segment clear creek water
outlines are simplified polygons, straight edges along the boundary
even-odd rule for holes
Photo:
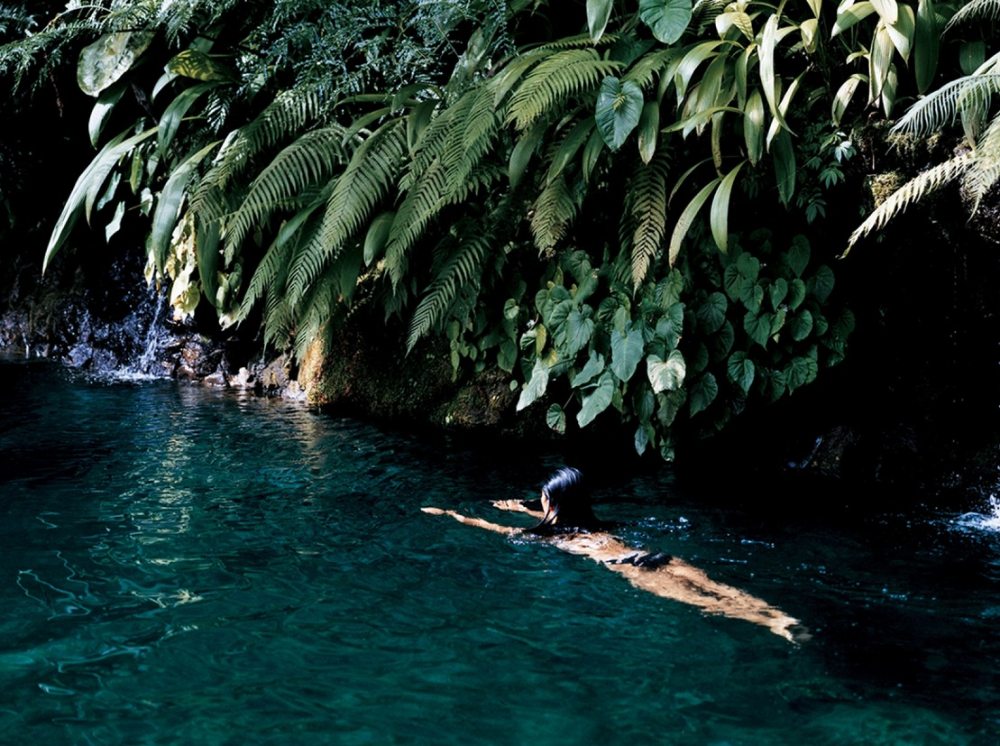
[[[167,382],[106,383],[40,363],[0,363],[0,744],[993,744],[1000,732],[1000,525],[988,511],[948,514],[915,504],[904,513],[857,509],[817,515],[807,507],[788,515],[686,496],[674,488],[668,471],[601,479],[596,490],[600,516],[623,523],[622,535],[638,545],[675,554],[797,616],[814,631],[815,639],[797,647],[753,624],[717,617],[639,591],[597,564],[538,542],[510,540],[420,512],[421,505],[438,505],[497,520],[518,521],[491,508],[490,498],[531,498],[560,455],[547,452],[517,459],[486,445],[388,432],[372,425],[315,414],[297,406]]]

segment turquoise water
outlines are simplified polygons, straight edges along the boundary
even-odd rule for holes
[[[421,505],[440,505],[503,521],[487,500],[530,496],[559,460],[558,453],[514,457],[491,446],[391,432],[359,422],[314,414],[296,406],[167,382],[115,383],[92,381],[48,365],[6,362],[0,370],[0,744],[988,744],[1000,734],[1000,533],[985,514],[950,515],[917,505],[907,512],[737,509],[725,496],[692,498],[677,491],[665,471],[630,476],[597,469],[598,511],[635,543],[677,555],[803,619],[816,636],[799,648],[747,622],[704,616],[695,609],[641,592],[598,565],[539,543],[512,541],[419,512]]]

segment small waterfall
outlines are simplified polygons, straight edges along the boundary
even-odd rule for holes
[[[161,326],[161,320],[166,303],[166,293],[161,292],[157,293],[153,290],[156,298],[153,314],[146,331],[142,352],[136,365],[137,373],[149,375],[153,366],[157,361],[157,355],[160,349],[163,333]]]
[[[113,370],[108,371],[114,378],[126,380],[145,380],[169,377],[159,364],[161,352],[172,337],[164,325],[164,312],[167,306],[166,293],[151,286],[134,312],[121,322],[119,336],[125,356]]]

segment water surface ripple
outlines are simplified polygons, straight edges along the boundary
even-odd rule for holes
[[[595,564],[533,541],[510,541],[418,512],[431,503],[501,520],[487,500],[529,496],[558,460],[557,453],[517,460],[490,448],[391,433],[355,421],[321,416],[296,406],[166,382],[101,384],[42,364],[0,362],[0,699],[0,743],[79,744],[803,744],[988,744],[1000,733],[1000,645],[993,631],[1000,617],[1000,540],[995,532],[959,530],[938,515],[766,516],[680,495],[664,473],[605,478],[596,489],[602,516],[620,521],[629,540],[686,558],[707,572],[778,604],[813,628],[815,639],[799,648],[744,622],[704,616],[694,609],[644,594]]]

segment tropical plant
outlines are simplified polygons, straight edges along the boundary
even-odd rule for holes
[[[149,218],[150,274],[169,284],[177,312],[189,315],[200,301],[214,307],[222,324],[262,322],[264,343],[300,354],[362,304],[407,321],[409,350],[434,333],[446,339],[455,373],[495,366],[513,376],[522,409],[549,397],[549,424],[562,432],[570,415],[582,428],[613,406],[636,430],[636,447],[670,454],[677,429],[713,430],[755,399],[770,401],[811,381],[822,366],[839,361],[851,324],[831,303],[832,271],[789,230],[769,240],[747,238],[760,209],[787,216],[790,225],[822,220],[827,195],[841,183],[852,152],[846,117],[864,115],[853,98],[861,83],[868,84],[868,105],[889,112],[909,84],[898,71],[925,43],[937,17],[927,0],[913,7],[890,0],[824,6],[678,0],[579,2],[575,16],[544,0],[365,3],[137,0],[70,9],[20,46],[0,48],[0,73],[46,48],[66,49],[86,37],[79,63],[81,85],[97,99],[89,128],[99,153],[76,185],[49,243],[47,262],[70,237],[76,216],[109,212],[108,233],[118,230],[127,199],[136,199]],[[926,84],[935,67],[920,56],[914,90]],[[125,127],[105,141],[103,131],[114,116]]]

